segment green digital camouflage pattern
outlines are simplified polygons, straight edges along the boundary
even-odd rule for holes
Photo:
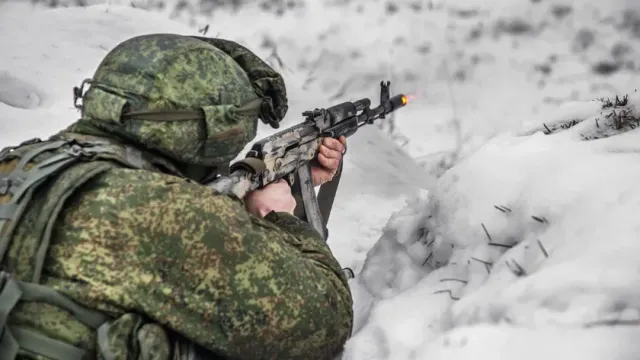
[[[223,51],[236,61],[247,73],[257,94],[265,100],[263,108],[261,109],[260,116],[263,121],[277,128],[279,122],[283,119],[287,112],[288,108],[286,90],[284,82],[280,74],[276,72],[262,60],[252,52],[246,48],[232,41],[218,38],[193,37],[211,44],[217,48]]]
[[[51,281],[64,293],[86,305],[97,308],[110,304],[126,312],[141,312],[208,349],[231,359],[324,359],[341,347],[351,331],[352,304],[348,286],[339,265],[320,236],[305,223],[285,214],[271,214],[265,221],[249,215],[240,202],[223,195],[212,196],[207,188],[168,175],[127,169],[110,171],[92,182],[81,195],[73,199],[55,231],[48,270],[55,279],[77,279],[73,281]]]
[[[89,127],[97,127],[128,142],[157,151],[168,157],[181,163],[210,166],[228,163],[256,135],[258,114],[247,115],[234,110],[256,99],[263,99],[258,115],[274,126],[286,115],[287,107],[286,90],[281,76],[251,52],[237,44],[226,40],[202,41],[209,39],[167,34],[155,34],[135,37],[121,43],[108,54],[99,66],[83,99],[82,119],[69,130],[77,132],[86,132]],[[129,118],[123,119],[122,114],[147,112],[179,113],[184,110],[200,111],[205,119],[149,120],[133,115]],[[239,62],[212,44],[218,44],[237,58]]]

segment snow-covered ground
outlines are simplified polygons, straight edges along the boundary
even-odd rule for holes
[[[640,244],[640,223],[634,218],[640,209],[640,191],[636,185],[640,175],[640,95],[633,94],[626,105],[602,109],[601,101],[567,106],[556,119],[558,124],[571,124],[571,128],[557,130],[546,136],[546,127],[532,135],[504,134],[494,138],[443,175],[426,198],[392,216],[380,240],[368,254],[363,270],[352,286],[356,295],[356,334],[348,344],[345,359],[465,359],[469,358],[532,359],[638,359],[640,355],[636,339],[640,332],[640,292],[635,285],[640,279]]]
[[[634,343],[640,334],[640,303],[637,289],[640,222],[634,221],[640,198],[634,184],[640,177],[639,97],[640,3],[635,0],[491,0],[310,1],[279,16],[249,4],[236,13],[222,8],[208,15],[196,13],[193,4],[176,11],[175,1],[160,9],[155,0],[89,0],[103,5],[49,9],[9,1],[0,5],[0,148],[36,136],[44,137],[77,119],[70,89],[89,76],[107,51],[127,37],[150,32],[196,33],[207,26],[207,35],[236,40],[254,50],[286,75],[291,102],[285,126],[299,121],[301,111],[367,96],[377,101],[379,80],[391,79],[392,91],[412,94],[417,98],[382,129],[367,127],[350,139],[344,175],[329,225],[331,234],[329,242],[339,260],[360,274],[352,282],[356,312],[355,336],[349,341],[343,359],[540,359],[640,359]],[[593,99],[628,95],[630,99],[609,105]],[[261,126],[259,136],[273,131]]]

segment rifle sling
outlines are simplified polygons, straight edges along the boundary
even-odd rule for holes
[[[343,162],[341,161],[338,169],[335,175],[332,180],[320,186],[320,188],[317,199],[320,212],[322,216],[323,222],[323,226],[326,230],[330,215],[337,191],[341,176],[343,168]]]
[[[327,225],[333,204],[335,199],[343,168],[343,162],[341,161],[338,169],[332,180],[320,186],[320,189],[317,198],[317,202],[320,214],[321,214],[324,229],[325,241],[328,241],[329,233]],[[347,280],[352,279],[355,277],[353,270],[347,267],[342,269],[343,274]]]

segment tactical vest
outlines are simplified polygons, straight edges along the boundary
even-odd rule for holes
[[[112,358],[105,334],[109,331],[111,319],[104,313],[81,306],[50,287],[40,284],[40,278],[54,225],[67,199],[81,186],[94,177],[112,168],[121,167],[158,171],[160,166],[179,175],[178,170],[162,159],[136,149],[99,138],[68,134],[48,141],[36,139],[0,151],[0,271],[0,344],[0,353],[2,360],[16,359],[20,350],[26,353],[57,360],[83,360],[91,356],[86,350],[44,335],[25,326],[7,324],[9,316],[19,303],[35,302],[44,303],[69,312],[80,323],[97,332],[96,352],[104,359]],[[22,249],[18,260],[8,264],[6,255],[17,235],[21,234],[19,241]]]

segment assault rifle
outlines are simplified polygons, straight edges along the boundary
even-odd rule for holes
[[[207,185],[221,193],[231,193],[242,198],[249,192],[281,179],[287,180],[292,187],[292,192],[297,199],[302,199],[302,204],[298,203],[294,213],[299,218],[310,223],[327,241],[328,235],[327,224],[342,170],[342,163],[332,181],[321,185],[317,197],[312,182],[310,167],[311,163],[316,158],[322,139],[326,137],[338,138],[342,136],[348,137],[352,135],[362,126],[373,123],[377,119],[384,119],[386,115],[408,104],[408,97],[402,94],[391,97],[389,93],[390,81],[381,84],[380,105],[372,109],[370,100],[365,98],[352,102],[346,102],[323,109],[303,112],[304,121],[256,142],[243,160],[234,163],[230,166],[229,175],[220,177]]]

